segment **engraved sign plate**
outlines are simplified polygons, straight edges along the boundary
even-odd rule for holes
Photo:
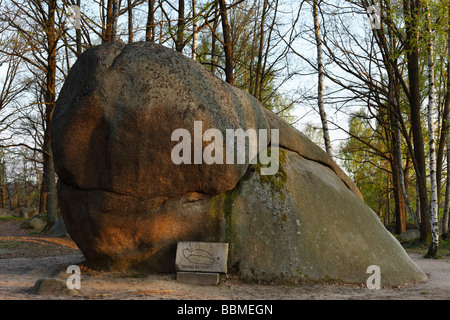
[[[193,242],[178,242],[175,262],[177,271],[206,272],[210,272],[227,273],[228,243]]]

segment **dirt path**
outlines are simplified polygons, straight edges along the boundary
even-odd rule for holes
[[[178,283],[174,274],[156,274],[144,277],[136,274],[120,275],[113,273],[99,272],[83,267],[84,258],[70,239],[54,238],[36,235],[29,235],[28,231],[20,230],[19,225],[16,221],[0,221],[0,300],[19,299],[129,299],[137,300],[144,299],[224,299],[228,300],[241,299],[249,300],[258,299],[262,300],[313,299],[387,299],[391,300],[406,299],[441,299],[450,300],[450,256],[439,259],[425,259],[419,254],[410,254],[412,258],[430,278],[427,282],[400,288],[384,288],[377,290],[370,290],[364,287],[345,285],[322,284],[278,285],[247,284],[232,278],[223,280],[218,286],[196,286]],[[40,296],[31,293],[31,289],[39,278],[56,277],[67,280],[66,267],[73,264],[82,265],[80,295],[75,297],[67,296]]]

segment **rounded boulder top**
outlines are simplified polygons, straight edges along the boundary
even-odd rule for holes
[[[168,48],[153,43],[137,42],[126,45],[119,41],[91,48],[85,51],[73,66],[59,95],[51,124],[52,146],[57,174],[65,182],[77,188],[104,190],[143,199],[151,197],[175,197],[191,192],[218,194],[233,188],[246,171],[249,164],[198,165],[173,164],[170,151],[178,142],[172,140],[172,133],[181,127],[194,135],[194,121],[202,122],[203,130],[214,128],[224,132],[228,129],[270,129],[263,108],[256,99],[217,78],[200,64]],[[210,142],[203,141],[203,147]]]

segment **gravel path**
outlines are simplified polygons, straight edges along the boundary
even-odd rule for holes
[[[0,221],[0,300],[33,299],[127,299],[139,300],[144,299],[224,299],[228,300],[241,299],[247,300],[258,299],[262,300],[313,299],[346,299],[369,300],[373,299],[394,300],[431,300],[439,299],[450,300],[450,256],[439,259],[426,259],[416,253],[409,255],[428,276],[428,282],[397,288],[383,288],[376,290],[370,290],[363,286],[328,284],[268,285],[244,283],[236,279],[230,278],[224,280],[217,286],[197,286],[178,283],[174,274],[156,274],[144,277],[136,274],[120,275],[115,273],[93,271],[83,265],[84,258],[70,239],[49,238],[42,236],[29,236],[26,231],[18,229],[18,222]],[[43,296],[32,294],[31,290],[38,279],[53,277],[67,279],[66,267],[73,264],[81,265],[81,288],[79,296]]]

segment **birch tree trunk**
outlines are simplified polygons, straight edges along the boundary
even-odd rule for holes
[[[449,219],[450,211],[450,172],[449,167],[450,161],[450,130],[447,129],[446,136],[446,144],[447,166],[446,193],[445,194],[445,202],[443,218],[442,227],[442,238],[445,239],[449,237],[449,231],[450,223]],[[447,54],[448,58],[447,73],[447,88],[446,99],[449,100],[450,98],[450,24],[447,33]],[[449,128],[448,124],[450,123],[450,112],[447,115],[447,128]],[[448,17],[450,20],[450,5],[448,11]],[[450,101],[446,101],[447,105]]]
[[[436,159],[433,114],[435,89],[434,84],[434,74],[433,41],[433,35],[431,27],[431,21],[429,3],[426,3],[426,19],[427,41],[428,65],[428,111],[427,113],[429,141],[430,173],[430,186],[431,190],[430,197],[430,208],[431,230],[431,240],[429,249],[427,255],[432,257],[436,256],[439,243],[438,220],[438,198],[437,193],[436,170]]]
[[[325,147],[327,154],[332,157],[332,151],[331,144],[329,136],[328,126],[326,114],[324,107],[323,94],[323,84],[324,74],[322,54],[322,43],[320,31],[319,18],[319,7],[318,0],[313,0],[313,7],[314,29],[315,37],[316,41],[317,57],[318,81],[318,104],[319,112],[322,124]]]
[[[449,169],[447,169],[446,189],[445,198],[445,202],[443,219],[442,226],[442,238],[445,239],[449,237],[449,231],[450,223],[449,219],[450,201],[450,176]],[[448,131],[447,134],[447,144],[446,148],[447,148],[446,152],[447,158],[447,168],[449,168],[450,150],[450,134]],[[447,119],[450,120],[450,117]]]

